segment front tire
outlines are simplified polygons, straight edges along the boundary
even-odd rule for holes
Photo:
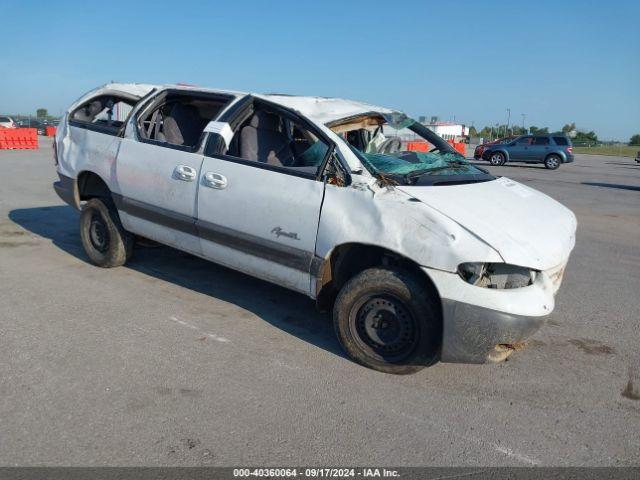
[[[505,164],[506,163],[506,159],[504,154],[500,152],[495,152],[490,155],[490,157],[489,161],[491,165],[496,166],[501,166]]]
[[[348,281],[341,290],[334,305],[333,317],[336,334],[343,348],[352,359],[365,366],[382,372],[396,374],[409,374],[417,372],[435,361],[440,341],[440,320],[435,298],[425,286],[413,275],[404,271],[379,268],[371,268],[361,272]]]
[[[133,251],[134,236],[123,228],[114,205],[107,199],[91,198],[83,207],[80,218],[80,233],[83,246],[92,263],[103,268],[109,268],[123,265],[131,256]]]
[[[554,170],[558,168],[562,162],[561,158],[557,155],[549,155],[549,156],[545,158],[544,164],[547,169]]]

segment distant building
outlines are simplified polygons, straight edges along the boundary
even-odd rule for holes
[[[453,122],[438,121],[438,117],[431,117],[431,119],[428,123],[425,116],[419,116],[419,122],[431,130],[445,140],[460,140],[461,137],[468,136],[469,132],[469,128],[464,125]],[[391,128],[388,126],[384,126],[383,129],[384,134],[388,136],[398,137],[405,141],[422,140],[419,136],[407,128],[405,128],[398,130]]]
[[[469,128],[464,125],[453,122],[448,122],[437,121],[424,124],[428,128],[441,137],[446,140],[454,140],[469,134]]]

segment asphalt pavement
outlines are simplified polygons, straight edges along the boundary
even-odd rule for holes
[[[0,151],[0,465],[109,465],[336,466],[351,465],[418,466],[639,465],[640,457],[640,166],[630,158],[578,155],[575,162],[552,172],[540,166],[507,166],[488,169],[545,192],[571,208],[578,217],[577,241],[551,319],[523,350],[515,352],[506,363],[495,365],[438,364],[412,376],[392,376],[365,369],[343,356],[327,316],[317,313],[311,299],[169,248],[140,248],[128,266],[104,270],[89,264],[80,243],[77,212],[61,203],[51,188],[55,175],[49,139],[41,138],[39,151]]]

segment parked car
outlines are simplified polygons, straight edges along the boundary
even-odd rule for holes
[[[474,157],[477,161],[482,158],[482,154],[486,148],[492,145],[507,143],[514,139],[512,137],[504,137],[506,138],[501,138],[488,142],[478,145],[474,150]]]
[[[0,128],[16,128],[16,124],[12,118],[7,116],[0,116]]]
[[[46,126],[49,126],[48,122],[34,119],[23,119],[18,122],[18,128],[35,128],[38,135],[45,135]]]
[[[569,163],[574,161],[573,148],[570,138],[563,134],[551,134],[547,135],[524,135],[517,137],[510,142],[488,146],[483,150],[481,158],[488,161],[495,166],[503,165],[508,162],[543,163],[547,169],[556,170],[562,163]]]
[[[53,186],[62,199],[80,211],[80,237],[89,260],[100,267],[122,266],[133,254],[136,236],[162,243],[313,297],[321,310],[332,310],[337,338],[351,358],[371,368],[392,373],[412,373],[436,361],[478,363],[501,360],[511,345],[537,332],[554,308],[554,298],[575,240],[576,219],[572,212],[545,194],[506,178],[498,178],[468,162],[434,132],[403,114],[390,109],[342,99],[252,94],[178,86],[109,84],[88,93],[70,107],[57,129],[54,147],[55,162],[59,180]],[[434,147],[431,152],[408,151],[393,133],[408,129]],[[129,113],[120,121],[116,111]]]

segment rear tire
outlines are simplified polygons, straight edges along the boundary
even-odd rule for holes
[[[496,166],[501,166],[505,164],[506,163],[506,159],[504,154],[500,152],[495,152],[490,155],[489,161],[491,165]]]
[[[83,246],[92,263],[103,268],[109,268],[123,265],[131,256],[133,251],[134,237],[122,227],[117,211],[110,199],[92,198],[83,207],[80,218],[80,233]]]
[[[553,154],[545,158],[544,164],[547,169],[554,170],[558,168],[562,162],[561,158],[557,155]]]
[[[440,342],[440,321],[436,300],[422,282],[408,272],[381,268],[371,268],[361,272],[349,280],[341,290],[334,305],[333,317],[336,334],[343,348],[352,359],[365,366],[382,372],[396,374],[409,374],[414,373],[435,362]]]

